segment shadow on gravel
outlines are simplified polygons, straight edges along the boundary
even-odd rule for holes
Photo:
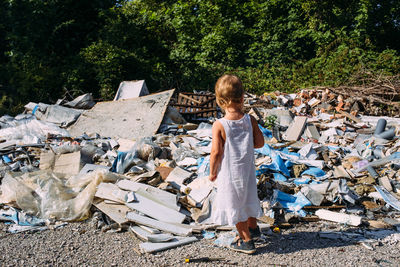
[[[319,232],[298,232],[294,233],[271,236],[267,236],[265,243],[257,243],[257,254],[271,253],[282,254],[291,253],[304,250],[315,249],[320,249],[332,247],[343,247],[350,246],[363,241],[370,239],[365,237],[360,239],[360,235],[358,235],[358,238],[340,238],[334,239],[326,238],[322,238],[319,236]],[[393,231],[381,231],[379,238],[383,238],[393,233]],[[339,232],[333,232],[338,234],[339,237],[342,234],[346,235],[346,234],[350,235],[354,234],[354,231],[343,231]]]

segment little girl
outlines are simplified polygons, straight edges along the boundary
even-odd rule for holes
[[[212,146],[210,158],[210,174],[209,179],[217,182],[217,193],[216,200],[213,212],[213,221],[220,225],[236,225],[239,236],[230,246],[231,249],[249,254],[255,253],[256,251],[253,239],[260,236],[260,230],[257,225],[256,218],[262,216],[262,213],[257,193],[254,158],[254,148],[261,148],[264,144],[264,139],[255,119],[251,116],[243,112],[244,92],[243,86],[239,78],[233,75],[224,75],[218,79],[215,87],[216,99],[217,103],[225,112],[225,116],[214,123],[212,129]]]

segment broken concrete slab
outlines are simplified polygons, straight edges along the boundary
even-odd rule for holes
[[[138,214],[134,212],[128,212],[126,216],[127,219],[138,224],[147,226],[161,230],[170,233],[181,236],[187,236],[191,234],[191,229],[188,229],[184,227],[181,226],[183,225],[172,224],[165,222],[160,221],[147,217]]]
[[[136,210],[148,216],[161,221],[166,222],[182,223],[187,216],[179,212],[157,202],[147,197],[138,190],[135,195],[138,201],[136,202],[125,203],[125,205],[131,209]]]
[[[149,194],[151,196],[145,196],[157,202],[177,211],[181,208],[177,204],[177,197],[176,195],[160,189],[152,186],[141,183],[134,182],[129,180],[122,180],[117,183],[118,187],[124,190],[130,190],[128,191],[138,192],[140,189]]]
[[[169,234],[152,234],[142,228],[138,226],[131,226],[129,229],[135,234],[137,235],[139,239],[150,242],[157,243],[167,242],[175,238],[173,235]]]
[[[125,100],[97,103],[91,110],[85,111],[74,125],[70,127],[69,132],[75,136],[79,136],[85,133],[97,133],[105,137],[131,139],[140,139],[140,138],[154,135],[157,131],[162,121],[169,102],[174,90],[170,90],[146,96]]]
[[[145,80],[138,80],[134,81],[125,81],[121,82],[114,98],[114,101],[139,97],[144,96],[149,94],[149,93]]]
[[[308,123],[305,129],[305,134],[308,138],[312,138],[316,140],[320,140],[318,139],[322,136],[319,133],[319,132],[314,124]]]
[[[142,243],[140,244],[140,248],[147,253],[151,253],[161,251],[172,248],[187,244],[192,243],[199,240],[195,237],[188,237],[184,238],[180,237],[175,237],[176,240],[171,242],[159,243],[154,243],[148,242]]]
[[[121,190],[117,185],[110,183],[100,183],[97,188],[97,190],[95,196],[96,197],[109,200],[123,204],[125,204],[126,200],[126,196],[128,192],[126,191]]]
[[[299,116],[295,117],[293,122],[289,127],[285,133],[286,137],[284,138],[289,141],[296,141],[299,139],[303,132],[307,121],[307,117],[302,116]]]
[[[336,222],[353,226],[358,226],[362,223],[362,218],[359,216],[346,214],[337,212],[333,212],[328,210],[323,209],[319,209],[314,213],[321,219]]]
[[[129,208],[124,205],[119,204],[117,205],[107,204],[103,201],[100,202],[93,205],[108,216],[114,221],[119,224],[123,224],[129,222],[126,218],[126,213],[131,211]]]

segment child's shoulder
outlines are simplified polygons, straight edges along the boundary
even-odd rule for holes
[[[223,126],[221,121],[220,120],[222,119],[219,119],[215,121],[212,126],[212,129],[217,129],[215,130],[219,129],[223,129]]]

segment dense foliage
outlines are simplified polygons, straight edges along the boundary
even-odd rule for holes
[[[74,96],[91,91],[97,99],[112,99],[120,82],[126,80],[145,79],[151,91],[175,88],[186,91],[212,89],[217,77],[226,72],[236,73],[244,80],[247,90],[256,93],[275,90],[290,91],[309,86],[322,85],[336,86],[348,83],[356,73],[365,70],[375,73],[396,74],[400,73],[400,3],[396,0],[337,0],[333,1],[293,0],[246,1],[242,0],[178,0],[174,1],[144,0],[118,1],[114,0],[0,0],[0,114],[18,112],[24,104],[30,101],[51,103],[64,96]]]

